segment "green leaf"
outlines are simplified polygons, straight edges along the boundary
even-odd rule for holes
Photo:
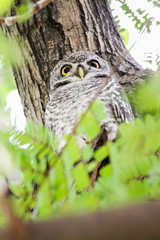
[[[87,171],[84,165],[85,164],[78,164],[78,165],[74,167],[72,171],[73,171],[73,174],[76,186],[76,190],[79,191],[83,190],[89,186],[91,184],[90,181]]]
[[[104,145],[98,149],[94,154],[94,158],[97,159],[95,160],[99,162],[105,159],[108,155],[108,149],[107,145]]]
[[[32,15],[32,13],[33,3],[31,3],[30,1],[25,4],[21,5],[17,7],[17,10],[19,17],[18,21],[22,22],[28,20]]]
[[[0,3],[0,15],[2,15],[8,12],[8,11],[11,7],[14,2],[14,0],[1,0]]]
[[[121,30],[120,28],[120,33],[122,38],[125,45],[126,47],[129,41],[129,31],[126,29],[122,28]]]
[[[88,111],[83,117],[80,123],[77,128],[77,134],[83,134],[84,136],[86,135],[89,139],[91,141],[100,133],[100,129],[99,125],[92,114]]]
[[[51,208],[51,196],[50,192],[51,193],[49,181],[50,180],[46,179],[41,186],[38,192],[37,198],[37,202],[36,206],[38,211],[39,216],[42,217],[43,217],[50,214],[52,209]]]
[[[0,55],[2,55],[5,59],[5,61],[10,63],[11,65],[15,66],[19,66],[21,65],[23,61],[23,57],[21,49],[22,49],[22,44],[19,43],[23,41],[22,40],[20,41],[14,37],[6,37],[2,31],[1,29],[0,31],[0,44],[1,46],[0,51]]]
[[[159,72],[156,76],[155,74],[154,80],[149,81],[149,83],[148,84],[138,88],[137,92],[135,98],[136,96],[136,102],[137,100],[138,104],[137,106],[140,111],[144,113],[148,113],[155,114],[160,111],[160,83]]]
[[[91,107],[91,112],[93,115],[94,119],[96,119],[96,120],[99,124],[99,126],[106,117],[107,117],[106,110],[105,111],[106,107],[105,104],[101,102],[96,100],[97,101],[94,101]]]
[[[81,153],[83,161],[87,161],[86,162],[90,160],[91,159],[93,155],[93,151],[90,145],[89,144],[85,146],[81,149]]]
[[[62,161],[59,160],[55,167],[50,171],[49,177],[51,185],[51,189],[52,189],[51,193],[53,197],[54,201],[54,202],[59,201],[65,199],[65,198],[67,195],[67,194],[66,177],[63,166]]]
[[[92,161],[91,162],[87,164],[86,168],[88,173],[91,173],[97,166],[96,160],[95,162],[94,160]]]
[[[106,166],[101,169],[100,174],[103,178],[104,176],[109,178],[110,177],[112,176],[112,168],[111,164],[110,164]]]
[[[80,152],[78,147],[77,144],[76,140],[74,136],[69,135],[66,139],[68,139],[68,141],[62,153],[62,160],[63,158],[66,163],[67,166],[67,162],[69,166],[71,166],[76,162],[79,160],[80,156]]]

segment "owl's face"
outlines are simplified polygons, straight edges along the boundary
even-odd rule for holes
[[[96,78],[108,76],[110,73],[110,68],[106,60],[105,60],[101,58],[97,55],[90,52],[80,51],[78,52],[72,53],[71,55],[58,62],[58,63],[53,70],[52,74],[51,75],[51,90],[67,84],[75,82],[80,83],[87,80],[88,81],[93,78],[98,77]]]

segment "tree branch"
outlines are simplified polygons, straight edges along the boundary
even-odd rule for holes
[[[25,224],[26,228],[28,231],[28,236],[32,237],[26,239],[28,240],[32,239],[37,240],[54,239],[67,240],[71,239],[82,240],[86,240],[90,239],[95,240],[104,240],[108,239],[117,240],[121,239],[126,240],[133,240],[138,239],[145,240],[156,239],[160,239],[160,232],[159,228],[160,224],[160,201],[156,202],[152,202],[135,206],[122,208],[123,209],[114,210],[103,212],[90,214],[81,216],[77,216],[60,219],[44,221],[43,222],[31,223]],[[10,236],[10,239],[15,239],[13,235],[10,235],[8,231],[0,229],[0,239],[7,240],[9,236]],[[23,240],[26,238],[21,238]]]
[[[4,18],[6,17],[0,17],[0,23],[4,22],[7,26],[10,26],[15,23],[27,18],[27,16],[29,17],[34,15],[35,14],[50,3],[53,1],[51,0],[41,0],[39,1],[33,5],[33,7],[27,12],[25,14],[12,16],[8,17]]]

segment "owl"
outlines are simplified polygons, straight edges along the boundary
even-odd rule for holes
[[[100,127],[106,130],[107,139],[112,141],[116,138],[119,122],[133,122],[134,116],[130,104],[124,91],[120,84],[116,81],[116,77],[112,73],[111,68],[107,61],[92,52],[83,51],[79,51],[65,57],[56,65],[51,74],[50,85],[50,99],[47,105],[45,115],[45,124],[54,131],[60,143],[59,150],[62,149],[65,144],[64,136],[72,133],[73,130],[80,120],[82,115],[85,113],[91,103],[95,100],[97,100],[103,103],[105,107],[106,117],[103,121]],[[79,138],[78,143],[81,147],[86,143],[86,136],[81,135]]]

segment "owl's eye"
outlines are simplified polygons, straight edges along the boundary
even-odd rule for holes
[[[97,62],[99,61],[93,60],[89,61],[88,64],[92,67],[96,68],[100,68],[100,64]]]
[[[68,72],[69,72],[72,67],[70,65],[66,65],[61,68],[61,72],[62,76],[66,76]]]

